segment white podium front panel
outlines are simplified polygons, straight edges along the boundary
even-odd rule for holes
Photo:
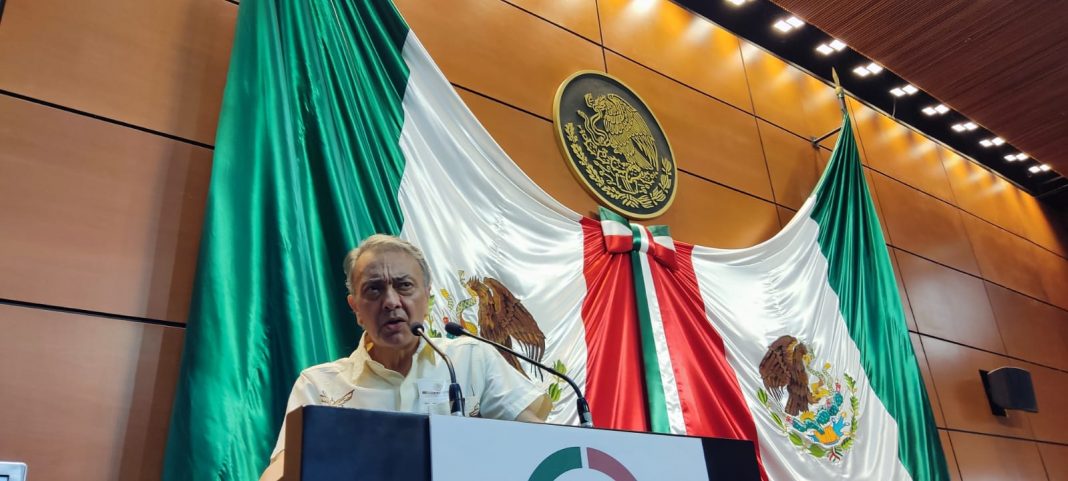
[[[436,480],[601,481],[661,480],[688,481],[708,481],[701,439],[697,438],[572,427],[445,416],[430,416],[431,479]]]

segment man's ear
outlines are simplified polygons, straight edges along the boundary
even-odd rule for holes
[[[348,294],[346,298],[348,304],[351,310],[355,314],[356,312],[356,300],[352,294]],[[357,321],[358,325],[363,326],[362,322],[357,315]]]

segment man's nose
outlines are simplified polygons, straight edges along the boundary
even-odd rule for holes
[[[401,307],[401,299],[399,294],[392,286],[388,286],[386,290],[383,300],[383,308],[388,311],[392,311]]]

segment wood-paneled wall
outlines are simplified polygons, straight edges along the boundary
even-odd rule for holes
[[[210,170],[213,140],[238,6],[225,0],[135,1],[7,0],[0,35],[0,459],[28,461],[32,479],[152,479],[158,476],[179,362]],[[551,125],[551,103],[558,84],[576,69],[604,70],[626,81],[651,105],[669,135],[682,172],[676,204],[661,219],[681,241],[726,248],[749,246],[774,235],[808,196],[826,162],[828,149],[813,150],[805,138],[829,131],[840,122],[831,88],[750,44],[664,0],[398,0],[400,10],[467,103],[516,162],[543,188],[576,211],[589,214],[597,207],[562,163]],[[913,340],[955,479],[1068,479],[1068,417],[1062,411],[1068,394],[1068,234],[1065,220],[1007,182],[880,113],[851,100],[861,152],[895,266]],[[996,418],[987,409],[977,371],[1005,365],[1021,366],[1033,372],[1041,413]]]

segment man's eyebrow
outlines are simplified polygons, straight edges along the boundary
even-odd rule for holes
[[[363,280],[360,284],[365,285],[372,283],[379,283],[384,282],[388,279],[384,276],[374,275],[370,275]],[[405,280],[409,280],[414,278],[414,276],[410,274],[398,274],[389,279],[390,281],[395,282]]]
[[[386,279],[384,277],[375,275],[370,275],[363,278],[359,284],[364,285],[371,283],[375,283],[382,282]]]

